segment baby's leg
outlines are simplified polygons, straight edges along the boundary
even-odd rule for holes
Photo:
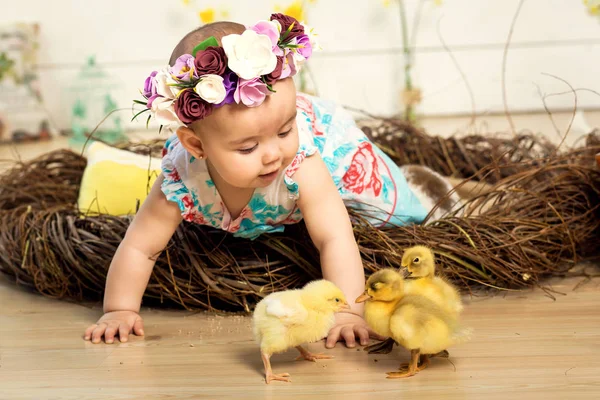
[[[427,167],[416,165],[405,165],[400,168],[407,181],[409,187],[424,208],[429,212],[437,205],[437,207],[432,216],[431,220],[439,219],[452,210],[461,206],[461,196],[456,192],[449,194],[453,187],[449,181],[439,174]]]
[[[454,187],[461,185],[456,191],[458,193],[462,200],[468,200],[488,191],[492,188],[492,185],[483,182],[475,181],[470,180],[465,182],[463,178],[455,178],[449,177],[445,179]]]

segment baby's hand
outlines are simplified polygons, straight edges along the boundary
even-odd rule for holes
[[[354,348],[356,344],[356,337],[360,338],[360,345],[367,345],[369,342],[369,337],[379,340],[383,340],[386,338],[377,334],[370,329],[364,319],[356,314],[341,312],[335,314],[335,324],[329,332],[326,341],[326,348],[333,348],[338,341],[345,341],[347,347]]]
[[[126,342],[132,330],[135,335],[144,336],[143,321],[139,314],[133,311],[115,311],[104,314],[95,324],[88,327],[85,332],[84,339],[89,340],[96,344],[101,342],[103,337],[108,345],[114,342],[115,334],[118,334],[120,342]]]

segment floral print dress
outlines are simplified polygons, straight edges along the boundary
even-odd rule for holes
[[[402,225],[421,222],[427,216],[427,211],[409,188],[405,178],[398,166],[374,145],[357,126],[351,115],[347,111],[333,103],[303,94],[297,94],[297,121],[300,144],[295,157],[289,166],[281,171],[273,183],[266,187],[256,189],[249,202],[236,219],[232,218],[211,178],[204,160],[197,160],[186,151],[175,134],[168,139],[163,150],[162,169],[164,177],[162,190],[168,200],[178,204],[184,220],[210,226],[230,232],[239,237],[254,239],[264,233],[282,232],[286,224],[293,224],[302,220],[302,214],[297,205],[299,194],[298,184],[294,180],[294,174],[306,157],[310,157],[318,151],[326,165],[346,206],[356,209],[375,225]]]

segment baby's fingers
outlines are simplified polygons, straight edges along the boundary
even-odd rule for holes
[[[115,321],[116,322],[110,322],[108,325],[104,334],[105,338],[105,342],[108,344],[112,344],[114,341],[115,334],[116,334],[119,328],[120,323]]]
[[[118,328],[120,342],[126,342],[128,341],[128,337],[131,330],[131,328],[128,324],[122,323],[121,322]]]
[[[92,333],[92,343],[97,344],[101,342],[102,337],[106,331],[107,325],[106,323],[99,323],[94,329]]]
[[[84,340],[91,340],[91,336],[94,330],[98,325],[97,324],[93,324],[85,330],[84,336]]]
[[[360,340],[360,344],[364,346],[368,344],[369,342],[369,332],[366,328],[362,327],[357,327],[356,330],[356,334],[359,338]]]
[[[337,342],[339,341],[341,328],[336,326],[336,327],[332,328],[328,334],[326,341],[326,348],[334,348]]]
[[[138,336],[143,336],[144,334],[144,330],[143,321],[141,317],[138,317],[134,323],[133,326],[133,333]]]
[[[356,344],[355,337],[355,333],[353,327],[349,326],[346,326],[342,328],[341,334],[348,348],[354,348]]]

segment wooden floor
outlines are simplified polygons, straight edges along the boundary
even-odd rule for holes
[[[293,361],[297,354],[293,351],[273,356],[274,372],[290,372],[293,383],[274,382],[266,386],[263,380],[261,359],[252,337],[249,317],[143,309],[147,335],[124,344],[94,345],[81,339],[84,328],[100,316],[100,306],[84,306],[42,297],[16,287],[4,277],[0,277],[0,399],[154,399],[221,398],[360,399],[398,399],[404,396],[419,396],[430,399],[567,399],[600,399],[600,280],[593,280],[573,290],[582,279],[571,278],[554,282],[552,288],[567,294],[555,294],[555,301],[539,290],[467,298],[464,322],[476,330],[472,342],[450,349],[451,359],[434,359],[431,366],[414,377],[402,380],[385,380],[385,372],[395,370],[400,363],[408,360],[408,352],[399,349],[388,355],[370,355],[359,349],[349,349],[339,345],[333,350],[325,349],[322,342],[311,344],[308,349],[334,354],[335,359],[315,363]]]
[[[290,372],[293,383],[264,384],[260,356],[252,338],[249,318],[173,311],[143,309],[147,337],[133,339],[126,344],[94,345],[81,339],[84,328],[101,316],[100,305],[79,305],[46,298],[23,290],[0,274],[0,399],[216,399],[233,398],[256,399],[392,399],[411,398],[434,399],[600,399],[600,279],[592,280],[574,290],[583,278],[570,278],[547,283],[564,294],[554,294],[557,300],[552,300],[541,290],[480,296],[466,298],[465,323],[475,329],[472,342],[450,349],[451,360],[434,359],[430,368],[407,380],[385,380],[385,372],[394,370],[408,359],[408,352],[398,349],[388,355],[370,355],[359,349],[347,349],[340,345],[332,350],[324,349],[323,343],[310,344],[309,349],[333,354],[335,359],[314,363],[293,361],[296,355],[293,351],[272,357],[274,372]],[[0,159],[30,158],[50,149],[64,147],[67,140],[61,138],[49,143],[0,147]],[[519,126],[549,132],[548,119],[543,116],[524,116]],[[436,126],[452,131],[447,120],[424,121],[432,132],[438,132]],[[568,123],[568,116],[562,115],[557,119],[561,128]],[[502,119],[496,119],[489,125],[504,128]],[[598,120],[599,112],[591,115]]]

